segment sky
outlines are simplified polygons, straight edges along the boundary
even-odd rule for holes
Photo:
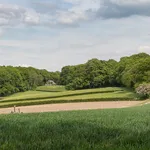
[[[136,53],[145,52],[150,54],[150,0],[0,0],[0,65],[25,66],[23,67],[32,66],[41,69],[46,69],[50,71],[54,71],[61,70],[62,66],[81,64],[87,62],[89,59],[96,58],[103,60],[113,59],[118,60],[122,57],[131,55]]]

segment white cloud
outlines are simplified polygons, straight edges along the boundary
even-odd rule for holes
[[[9,23],[9,20],[4,18],[0,18],[0,24],[1,26],[6,25],[10,24]]]
[[[67,12],[60,12],[58,16],[58,22],[64,24],[71,24],[78,23],[78,21],[79,21],[82,20],[80,21],[87,20],[88,19],[86,15],[81,12],[75,12],[77,13],[69,11]]]
[[[88,32],[89,28],[85,31],[82,29],[77,28],[73,29],[61,30],[59,36],[53,36],[55,37],[50,36],[46,38],[42,37],[36,40],[34,36],[33,39],[21,41],[15,40],[0,40],[0,47],[6,47],[6,49],[2,51],[3,55],[1,56],[0,63],[7,64],[15,65],[22,64],[29,64],[34,67],[42,68],[46,68],[49,70],[60,70],[62,66],[69,65],[73,65],[77,64],[84,63],[89,59],[93,58],[104,59],[115,59],[119,60],[120,57],[137,53],[138,48],[140,44],[147,45],[140,39],[142,39],[145,31],[141,31],[140,36],[142,32],[143,34],[139,39],[137,36],[132,36],[128,37],[130,30],[126,29],[123,33],[122,28],[121,31],[116,31],[112,30],[111,34],[109,34],[112,29],[107,28],[108,36],[106,36],[106,29],[102,28],[100,20],[98,26],[105,31],[105,35],[97,36],[93,33],[92,35]],[[116,36],[118,34],[124,34],[128,34],[125,36]],[[103,34],[99,29],[98,33]],[[108,24],[111,24],[111,21],[108,21]],[[106,26],[107,26],[107,23],[102,23]],[[128,25],[134,25],[129,23],[128,23]],[[97,25],[92,27],[94,29]],[[145,45],[144,48],[148,48]],[[8,57],[2,57],[6,55]],[[114,38],[114,33],[116,34]]]
[[[101,4],[99,9],[96,13],[96,16],[102,18],[106,19],[113,18],[122,18],[129,17],[134,15],[143,16],[150,16],[150,0],[101,0]]]
[[[79,24],[84,21],[93,20],[91,19],[106,18],[104,19],[112,18],[116,18],[129,17],[134,15],[145,16],[150,16],[150,0],[63,0],[62,4],[67,2],[72,4],[73,5],[69,7],[64,9],[63,6],[57,4],[52,2],[51,3],[45,2],[39,2],[33,3],[33,7],[29,9],[30,8],[27,8],[12,4],[0,4],[0,26],[10,26],[22,24],[34,26],[34,25],[45,26],[50,26],[66,25],[68,28],[68,25],[75,25]]]
[[[83,63],[92,58],[107,59],[118,59],[123,56],[130,55],[139,52],[146,52],[150,54],[150,47],[149,43],[150,39],[149,33],[150,29],[149,27],[150,21],[149,17],[137,16],[133,16],[133,13],[130,8],[135,8],[132,10],[136,10],[140,16],[139,10],[141,10],[143,16],[146,12],[142,10],[144,5],[144,9],[147,1],[141,0],[142,1],[132,0],[68,0],[64,0],[70,4],[61,9],[61,4],[58,6],[44,2],[38,3],[38,9],[35,8],[37,5],[30,9],[22,6],[6,4],[0,5],[0,36],[3,37],[5,29],[7,33],[4,38],[0,40],[0,64],[11,65],[15,65],[28,66],[29,63],[32,67],[45,68],[49,70],[60,70],[62,66],[78,64]],[[90,20],[94,16],[96,16],[95,21],[89,21],[86,25],[85,23],[81,26],[77,28],[58,28],[56,27],[65,27],[76,26],[81,23]],[[103,1],[107,9],[103,9],[102,2]],[[117,12],[113,11],[115,6],[117,6]],[[124,15],[126,10],[130,14]],[[138,3],[142,5],[140,7]],[[100,15],[100,9],[102,13]],[[106,18],[104,20],[100,18]],[[28,25],[26,29],[25,25]],[[10,27],[5,27],[6,26],[12,26]],[[124,19],[122,16],[123,13]]]
[[[101,18],[107,19],[116,18],[120,18],[129,17],[134,15],[143,16],[150,16],[150,0],[66,0],[64,1],[69,2],[75,5],[71,8],[71,9],[75,11],[83,11],[84,13],[87,12],[88,9],[90,13],[86,13],[89,14],[89,18],[89,19],[93,19],[91,18],[90,17]]]
[[[95,10],[99,9],[100,5],[100,0],[65,0],[63,1],[69,2],[73,4],[73,7],[70,9],[77,11],[81,10],[79,11],[85,11],[91,9],[91,10]]]
[[[69,10],[68,9],[64,10],[60,8],[60,9],[52,13],[50,9],[48,13],[47,5],[43,3],[42,4],[41,6],[43,11],[44,8],[42,7],[46,7],[47,11],[45,13],[44,11],[38,12],[33,8],[27,8],[16,5],[8,4],[0,4],[0,26],[11,26],[23,24],[28,25],[35,26],[33,25],[46,26],[44,25],[49,26],[55,25],[53,26],[60,25],[67,25],[78,24],[78,22],[88,19],[84,12]],[[56,5],[55,8],[57,8]],[[39,6],[40,8],[40,5]]]
[[[0,29],[0,37],[4,34],[4,30],[2,29]]]
[[[21,67],[26,67],[26,68],[31,66],[32,65],[22,64],[18,64],[20,65],[15,65]]]
[[[0,26],[7,26],[5,25],[9,26],[22,24],[31,25],[38,24],[39,22],[38,12],[37,14],[34,10],[21,7],[22,6],[7,4],[0,4]]]
[[[138,48],[138,52],[142,52],[149,53],[150,55],[150,46],[146,45],[145,46],[141,46]]]
[[[21,21],[23,16],[25,12],[25,9],[21,7],[16,5],[4,4],[0,4],[0,26],[6,25],[10,25],[17,24],[18,20],[19,22]]]
[[[23,20],[25,24],[32,25],[36,25],[40,24],[40,18],[38,14],[39,13],[37,13],[33,10],[27,10],[24,15],[24,20]]]
[[[36,2],[32,2],[31,5],[33,6],[33,10],[34,8],[37,12],[42,13],[47,13],[55,11],[60,8],[57,2],[56,3],[54,2],[41,1],[37,0]]]

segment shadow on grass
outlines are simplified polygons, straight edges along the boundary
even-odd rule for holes
[[[0,150],[81,150],[122,150],[149,150],[150,145],[149,140],[150,142],[150,130],[144,133],[142,132],[136,132],[129,129],[127,130],[119,128],[109,127],[105,126],[100,123],[89,122],[85,122],[75,119],[70,121],[66,121],[59,119],[54,121],[46,120],[37,120],[38,118],[31,120],[28,117],[23,119],[17,119],[9,118],[5,119],[3,116],[3,119],[0,119]]]

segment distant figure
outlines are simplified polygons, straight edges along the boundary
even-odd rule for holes
[[[45,85],[45,86],[49,86],[56,85],[56,83],[52,80],[48,80]]]

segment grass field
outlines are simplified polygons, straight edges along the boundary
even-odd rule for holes
[[[0,115],[0,149],[4,150],[58,150],[62,149],[69,150],[119,150],[149,150],[150,146],[150,118],[149,120],[150,112],[150,105],[144,105],[144,106],[132,108],[123,109],[82,111],[61,112],[55,113],[28,114],[18,114],[4,115]]]
[[[28,100],[35,99],[42,99],[62,97],[81,95],[91,94],[100,93],[110,93],[120,91],[118,92],[122,91],[126,91],[130,92],[129,91],[123,88],[113,87],[109,87],[107,88],[90,89],[82,90],[70,91],[54,92],[47,92],[47,89],[45,93],[45,91],[30,91],[19,93],[9,96],[3,99],[6,100],[21,100],[30,99]]]
[[[135,100],[136,98],[136,94],[124,88],[113,87],[110,87],[106,88],[92,89],[82,90],[70,91],[54,92],[40,91],[31,91],[20,93],[15,94],[8,97],[6,97],[1,100],[0,101],[0,107],[10,107],[15,105],[20,106],[30,105],[45,104],[55,103],[74,102],[80,102],[99,101],[105,101],[124,100]]]
[[[47,92],[45,91],[50,92],[59,92],[66,91],[65,87],[63,86],[41,86],[39,87],[35,90],[40,91],[44,91]]]

